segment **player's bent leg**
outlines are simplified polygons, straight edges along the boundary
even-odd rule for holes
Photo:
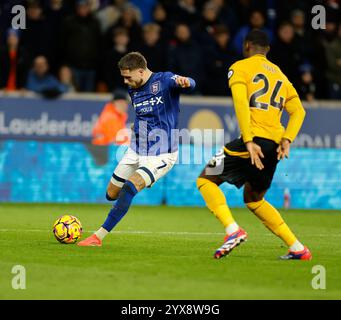
[[[137,170],[127,181],[133,184],[137,191],[138,192],[142,191],[146,186],[146,182],[145,180]]]
[[[248,209],[254,213],[262,222],[268,229],[278,236],[290,247],[297,239],[287,226],[281,216],[279,212],[269,203],[264,199],[265,191],[260,192],[253,190],[250,184],[246,182],[244,189],[244,201]]]
[[[107,187],[106,194],[106,199],[109,201],[114,201],[118,199],[119,193],[121,191],[122,187],[120,187],[114,184],[110,181]]]
[[[156,156],[145,156],[140,159],[139,167],[136,171],[141,175],[145,182],[145,186],[149,188],[153,186],[156,182],[167,174],[173,167],[177,160],[178,156],[178,152],[161,154]]]
[[[145,181],[138,172],[135,172],[124,184],[120,192],[116,203],[109,213],[107,218],[99,232],[95,234],[100,238],[102,238],[114,228],[128,211],[133,199],[138,192],[142,190],[145,186]]]
[[[197,182],[197,187],[205,201],[207,207],[217,218],[222,223],[225,228],[227,234],[225,238],[222,246],[216,250],[214,257],[218,259],[223,257],[227,255],[237,246],[244,241],[246,241],[247,235],[245,231],[241,229],[235,221],[229,208],[227,204],[226,199],[224,194],[218,186],[223,182],[218,176],[205,176],[205,169],[198,178],[196,182]]]
[[[101,246],[104,238],[119,222],[125,215],[128,211],[133,199],[137,193],[143,189],[146,185],[144,180],[139,173],[136,172],[125,182],[120,192],[116,203],[110,211],[107,218],[101,228],[88,238],[78,243],[79,246]]]
[[[289,248],[290,257],[287,257],[287,259],[294,259],[309,260],[311,259],[311,255],[308,249],[301,244],[285,222],[280,214],[271,204],[267,202],[264,198],[266,191],[258,191],[253,189],[250,183],[246,183],[244,189],[244,201],[249,210],[253,212],[262,222],[267,228],[286,243]]]
[[[106,197],[108,201],[113,201],[117,200],[120,192],[123,186],[126,181],[136,170],[138,166],[138,155],[132,150],[128,149],[119,163],[115,169],[108,184],[106,192]]]
[[[236,223],[229,208],[224,194],[219,187],[222,182],[218,176],[205,176],[203,172],[197,179],[196,183],[197,187],[203,198],[208,208],[216,217],[223,225],[226,229],[230,224]],[[237,226],[236,230],[231,230],[230,233],[235,231],[239,228]]]

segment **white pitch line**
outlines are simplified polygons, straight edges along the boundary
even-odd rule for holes
[[[171,235],[224,235],[224,233],[204,232],[176,232],[168,231],[162,232],[146,231],[130,230],[132,231],[127,230],[125,231],[113,231],[110,233],[115,234],[150,234]],[[0,229],[0,232],[49,232],[49,230],[43,229]],[[86,233],[93,233],[97,230],[89,230],[91,231],[86,231]]]
[[[178,232],[166,231],[162,232],[146,231],[131,231],[128,230],[124,231],[113,231],[110,233],[129,234],[152,234],[171,235],[224,235],[224,233],[210,232]],[[90,231],[93,232],[95,231]]]
[[[192,235],[196,236],[207,235],[222,236],[226,234],[219,232],[185,232],[163,231],[154,231],[132,230],[120,230],[118,231],[112,231],[111,234],[149,234],[154,235],[152,234],[159,235]],[[3,232],[33,232],[31,233],[38,232],[51,232],[51,230],[43,229],[0,229],[0,233]],[[341,237],[341,234],[305,234],[305,236],[326,237]],[[89,231],[85,231],[85,233],[93,233],[97,230],[91,230]],[[269,233],[265,233],[266,236],[269,236],[273,237],[273,234]]]

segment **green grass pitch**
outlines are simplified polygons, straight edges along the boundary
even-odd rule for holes
[[[315,211],[293,210],[283,213],[284,218],[300,240],[309,246],[313,254],[313,261],[280,261],[277,257],[287,252],[279,240],[263,226],[259,220],[246,210],[240,209],[233,210],[236,220],[249,234],[249,241],[236,248],[227,258],[216,260],[212,258],[215,249],[220,246],[223,238],[223,228],[206,208],[142,207],[134,206],[113,232],[105,240],[103,247],[82,248],[75,245],[61,245],[54,239],[51,228],[54,221],[62,214],[72,214],[80,219],[85,231],[83,238],[99,227],[107,215],[110,205],[12,204],[0,204],[0,299],[202,299],[222,300],[237,299],[341,299],[341,211]],[[326,269],[326,290],[312,289],[312,267],[320,264]],[[12,289],[13,265],[23,265],[26,270],[26,290]]]

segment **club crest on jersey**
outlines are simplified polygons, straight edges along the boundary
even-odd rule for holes
[[[155,95],[155,94],[159,93],[160,89],[160,81],[158,81],[151,84],[151,93]]]

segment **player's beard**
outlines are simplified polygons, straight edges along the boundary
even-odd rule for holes
[[[135,89],[136,89],[142,86],[143,84],[143,79],[141,79],[137,81],[136,80],[134,86],[131,87]]]

